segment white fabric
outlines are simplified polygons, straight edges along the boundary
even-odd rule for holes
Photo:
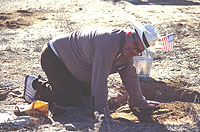
[[[58,56],[58,55],[54,47],[52,42],[50,41],[49,40],[49,44],[54,53]]]
[[[159,39],[159,35],[156,31],[155,27],[154,26],[150,24],[146,24],[144,25],[140,23],[135,23],[133,24],[136,31],[137,31],[140,38],[142,42],[144,47],[145,47],[145,49],[147,48],[143,40],[143,32],[145,36],[147,40],[147,42],[148,42],[150,46],[154,43],[155,43],[156,40]]]

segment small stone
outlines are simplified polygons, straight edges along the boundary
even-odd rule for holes
[[[200,20],[199,22],[199,29],[200,27]]]
[[[65,126],[67,130],[72,131],[78,130],[77,129],[74,125],[70,123],[71,124],[67,124],[63,125]]]

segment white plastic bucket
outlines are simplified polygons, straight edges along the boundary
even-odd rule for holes
[[[149,51],[148,50],[148,55],[149,53],[148,58],[144,52],[142,56],[134,56],[133,59],[133,64],[136,68],[137,73],[140,78],[147,78],[149,77],[152,64],[153,58],[153,52]]]

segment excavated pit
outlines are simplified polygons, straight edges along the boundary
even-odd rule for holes
[[[140,79],[141,86],[144,96],[149,100],[153,100],[161,102],[160,104],[153,109],[143,110],[142,110],[136,107],[132,111],[127,104],[127,94],[123,86],[119,87],[124,90],[119,90],[120,89],[118,88],[114,90],[118,90],[118,94],[117,96],[109,95],[112,96],[109,100],[110,108],[112,112],[111,116],[115,119],[120,121],[143,122],[148,122],[163,124],[178,124],[193,123],[198,124],[199,122],[199,107],[200,109],[199,101],[200,93],[194,90],[183,88],[183,82],[177,81],[170,81],[166,82],[158,81],[152,78],[149,78],[145,79]],[[112,84],[110,87],[112,90],[112,86],[116,86]]]

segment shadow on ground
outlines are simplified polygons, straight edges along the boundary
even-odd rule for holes
[[[125,0],[135,5],[169,5],[184,6],[199,5],[200,5],[200,2],[198,1],[181,0],[180,0]],[[115,3],[123,0],[103,0],[106,1],[113,1],[111,2]]]
[[[145,1],[139,0],[126,0],[128,1],[135,5],[177,5],[182,6],[180,5],[184,6],[199,5],[200,5],[200,2],[196,2],[185,0],[149,0]]]
[[[163,102],[181,101],[186,102],[194,102],[195,98],[200,98],[200,93],[196,91],[189,89],[183,88],[188,85],[183,82],[178,80],[170,81],[171,80],[164,82],[160,81],[156,81],[156,80],[152,78],[147,78],[149,79],[140,79],[141,87],[144,95],[147,99],[160,101]]]
[[[175,123],[180,124],[184,126],[184,123],[193,121],[196,115],[195,112],[197,113],[199,111],[195,111],[195,107],[199,107],[199,104],[193,104],[195,98],[199,98],[200,96],[198,92],[181,88],[179,87],[180,83],[174,82],[165,82],[157,81],[151,77],[147,79],[140,79],[142,89],[145,96],[149,99],[158,101],[163,102],[157,106],[153,109],[145,109],[147,110],[136,108],[130,109],[126,102],[125,98],[118,100],[118,98],[112,100],[110,107],[111,111],[112,111],[111,115],[115,121],[109,122],[105,119],[102,121],[94,119],[91,115],[89,116],[87,109],[79,108],[69,108],[65,114],[58,116],[54,116],[53,120],[62,124],[66,127],[66,130],[85,131],[93,130],[96,131],[117,131],[115,132],[122,131],[132,131],[134,130],[147,132],[152,131],[171,131],[166,128],[166,123],[171,124]],[[125,91],[122,95],[126,96]]]
[[[163,132],[168,131],[165,125],[161,124],[160,124],[156,121],[151,120],[145,121],[144,122],[144,118],[145,116],[145,119],[149,118],[152,112],[146,111],[145,113],[144,111],[141,113],[146,115],[144,116],[143,117],[139,116],[142,114],[139,112],[137,113],[137,117],[141,120],[139,121],[140,122],[127,119],[128,118],[118,117],[114,118],[114,121],[107,121],[106,119],[102,120],[98,120],[91,117],[89,117],[83,114],[81,114],[76,110],[72,110],[74,111],[69,111],[64,115],[57,116],[53,117],[54,122],[58,122],[64,126],[65,126],[65,129],[69,131],[91,131],[110,132],[122,132],[133,131],[138,130],[136,131],[150,132],[154,132],[158,130]],[[128,113],[132,111],[128,110],[125,112]]]

